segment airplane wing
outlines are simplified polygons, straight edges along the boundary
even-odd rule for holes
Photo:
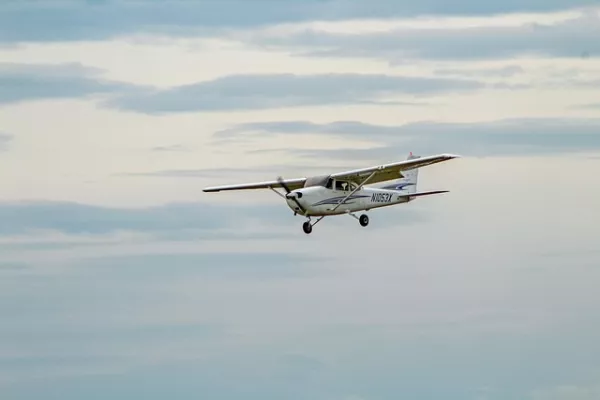
[[[332,178],[343,180],[350,180],[360,185],[371,173],[375,172],[374,176],[370,179],[367,184],[371,184],[391,180],[402,178],[402,171],[418,168],[449,160],[460,157],[461,156],[450,154],[435,155],[410,159],[382,165],[353,170],[332,174]]]
[[[270,181],[250,183],[227,185],[220,186],[210,187],[203,189],[204,192],[215,192],[231,190],[238,190],[259,189],[278,188],[282,188],[282,185],[276,180],[274,181]],[[284,179],[283,182],[288,186],[290,190],[294,190],[303,187],[306,178],[297,178],[293,179]]]
[[[369,180],[369,184],[401,178],[403,177],[401,171],[417,168],[460,157],[459,156],[450,154],[442,154],[436,155],[409,159],[403,161],[365,168],[331,174],[330,177],[342,180],[347,180],[352,181],[360,185],[364,179],[368,177],[371,173],[375,172],[374,176]],[[204,192],[215,192],[233,190],[264,189],[273,188],[283,188],[277,180],[261,182],[236,184],[211,187],[203,189]],[[283,180],[290,190],[294,190],[303,187],[308,178],[295,178]]]

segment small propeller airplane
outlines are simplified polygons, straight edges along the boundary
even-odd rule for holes
[[[357,219],[362,227],[367,227],[370,218],[364,213],[358,217],[354,213],[388,206],[407,203],[418,197],[449,192],[444,190],[417,192],[418,168],[461,157],[453,154],[442,154],[423,157],[415,156],[411,152],[406,160],[387,164],[326,175],[303,178],[285,179],[280,177],[274,181],[219,186],[204,188],[204,192],[257,189],[270,189],[283,198],[295,215],[300,214],[308,219],[303,225],[304,233],[310,234],[314,225],[327,216],[347,214]],[[281,193],[274,188],[284,188],[286,195]],[[311,217],[319,217],[313,223]]]

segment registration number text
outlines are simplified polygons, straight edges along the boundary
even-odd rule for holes
[[[375,202],[380,203],[390,202],[392,199],[392,194],[390,193],[373,193],[371,197],[371,202]]]

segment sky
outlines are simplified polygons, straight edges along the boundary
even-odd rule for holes
[[[600,293],[599,209],[600,121],[600,6],[592,0],[452,1],[345,0],[53,1],[4,1],[0,6],[0,398],[5,399],[198,399],[385,400],[392,399],[529,400],[600,399]],[[349,217],[324,218],[308,236],[302,232],[302,221],[271,191],[203,193],[208,186],[327,174],[405,159],[410,152],[421,156],[450,152],[463,158],[422,168],[418,190],[450,190],[445,194],[371,212],[368,228]]]

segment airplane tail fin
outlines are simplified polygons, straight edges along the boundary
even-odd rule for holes
[[[416,193],[417,191],[418,176],[419,168],[408,170],[402,172],[403,178],[398,179],[391,182],[382,187],[384,189],[401,190],[405,193],[410,194]],[[407,160],[410,160],[420,158],[420,156],[415,156],[412,152],[408,155]]]
[[[419,168],[416,168],[411,170],[406,171],[403,173],[404,177],[399,181],[403,184],[406,184],[405,188],[408,192],[412,194],[417,192],[417,188]],[[408,160],[420,158],[420,156],[415,156],[411,151],[407,159]]]

